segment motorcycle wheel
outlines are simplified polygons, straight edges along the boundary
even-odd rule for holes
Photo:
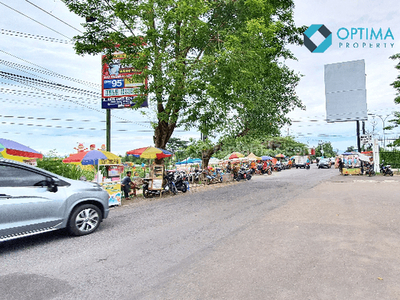
[[[252,178],[252,174],[251,176],[250,174],[246,176],[246,179],[249,180]]]
[[[391,170],[389,174],[391,176],[393,176],[393,172]]]
[[[268,175],[271,175],[272,173],[271,169],[270,171],[269,169],[267,172]]]
[[[152,198],[153,196],[151,192],[147,189],[143,189],[143,196],[146,198]]]
[[[171,185],[170,188],[171,192],[175,195],[176,195],[178,191],[177,190],[176,186],[175,185]]]
[[[181,190],[184,194],[185,193],[187,192],[187,184],[183,183]]]

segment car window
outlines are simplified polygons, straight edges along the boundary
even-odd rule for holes
[[[0,165],[0,187],[19,187],[34,186],[41,182],[44,182],[46,179],[46,177],[40,174],[21,168],[13,166],[4,165]]]

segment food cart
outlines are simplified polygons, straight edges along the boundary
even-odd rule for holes
[[[107,171],[107,176],[104,177],[100,170],[98,170],[96,177],[98,183],[108,192],[110,196],[109,201],[109,206],[114,206],[121,205],[121,199],[122,195],[121,188],[121,176],[124,171],[124,166],[121,164],[100,164],[99,167],[104,166]]]

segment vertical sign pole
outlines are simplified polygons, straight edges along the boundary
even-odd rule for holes
[[[111,109],[106,109],[106,150],[110,152],[111,152]]]
[[[360,139],[360,124],[358,119],[356,122],[357,127],[356,125],[357,135],[357,140],[358,152],[361,152]]]

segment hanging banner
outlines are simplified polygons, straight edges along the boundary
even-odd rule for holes
[[[140,94],[140,88],[144,85],[146,90],[147,88],[148,81],[139,76],[143,73],[130,65],[124,64],[124,59],[126,58],[126,54],[119,52],[113,54],[112,62],[108,64],[103,64],[102,71],[102,109],[126,108],[136,105],[136,99]],[[147,98],[140,107],[148,107],[148,103]],[[106,56],[102,55],[102,62]]]

